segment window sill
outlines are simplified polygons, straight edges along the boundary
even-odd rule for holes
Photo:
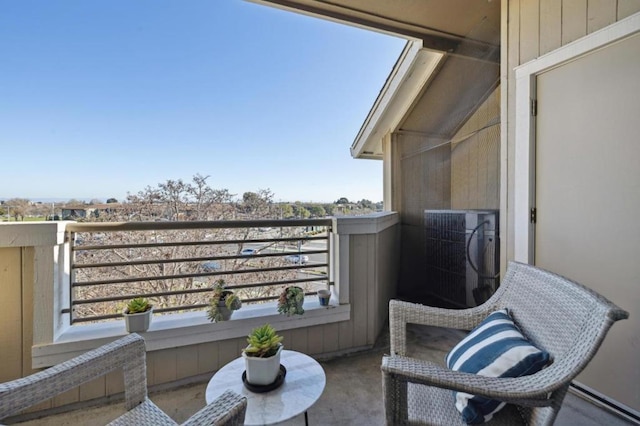
[[[305,301],[305,315],[289,317],[278,314],[275,302],[244,307],[234,313],[231,320],[217,323],[210,323],[204,311],[179,314],[154,316],[148,331],[139,334],[145,338],[147,352],[247,336],[254,327],[268,323],[279,331],[350,320],[350,304],[322,306],[316,301]],[[124,321],[113,322],[85,325],[77,325],[69,327],[52,343],[32,346],[32,368],[42,368],[54,365],[126,335]]]

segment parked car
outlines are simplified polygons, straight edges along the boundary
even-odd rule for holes
[[[297,264],[305,264],[309,261],[309,257],[306,255],[301,255],[295,254],[297,255],[289,255],[285,257],[285,260],[290,263]]]
[[[201,265],[202,269],[206,272],[211,272],[222,269],[221,268],[221,266],[219,262],[213,261],[206,261],[208,262],[203,262]]]
[[[241,250],[240,254],[243,255],[254,255],[258,253],[258,250],[251,248],[246,248],[242,250]]]

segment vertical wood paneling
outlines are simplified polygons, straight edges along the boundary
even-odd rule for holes
[[[147,372],[148,385],[154,385],[171,382],[177,380],[177,355],[175,349],[166,349],[161,351],[148,352],[147,355],[148,364],[150,367]]]
[[[295,329],[291,330],[291,349],[300,352],[307,353],[308,349],[308,332],[306,328],[302,328],[300,329]]]
[[[218,349],[218,342],[208,342],[201,344],[197,345],[197,353],[198,357],[197,364],[197,368],[198,374],[212,373],[218,369],[219,362]]]
[[[353,301],[360,297],[360,303],[354,303],[352,306],[354,329],[353,338],[354,346],[362,346],[366,345],[367,339],[367,306],[366,299],[362,299],[366,293],[367,262],[366,261],[367,250],[365,237],[362,235],[352,235],[351,238],[350,250],[351,268],[350,284],[353,292],[351,294]]]
[[[328,353],[335,352],[339,350],[339,344],[338,340],[339,338],[339,323],[331,323],[323,325],[323,352]]]
[[[32,367],[31,349],[33,344],[33,320],[34,316],[33,305],[33,293],[35,252],[32,247],[22,248],[22,355],[22,374],[25,376],[36,372]]]
[[[104,376],[93,380],[80,386],[79,390],[80,396],[80,401],[85,401],[105,396],[106,394],[106,377]]]
[[[367,345],[373,345],[377,336],[376,326],[377,314],[376,310],[377,306],[377,279],[376,274],[377,270],[376,265],[376,235],[372,234],[364,235],[367,245],[366,262],[367,275],[363,286],[366,292],[367,308]]]
[[[291,349],[292,347],[292,335],[291,330],[276,330],[277,334],[281,336],[283,338],[282,342],[284,346],[285,349]],[[242,349],[242,348],[247,345],[243,345],[240,349]]]
[[[618,0],[617,19],[620,20],[632,15],[640,11],[640,1],[636,0]]]
[[[69,404],[77,402],[80,400],[80,395],[79,388],[76,388],[69,391],[63,393],[54,397],[52,401],[52,406],[60,406]]]
[[[588,0],[587,19],[587,32],[591,33],[611,24],[616,22],[617,10],[617,0]]]
[[[338,343],[339,349],[345,349],[353,347],[353,321],[345,321],[339,323]]]
[[[0,325],[0,363],[3,367],[0,371],[0,382],[12,380],[20,377],[23,367],[22,352],[23,348],[22,323],[23,314],[22,309],[22,253],[20,248],[0,248]]]
[[[539,37],[539,54],[542,55],[558,48],[562,45],[562,2],[557,0],[540,0],[539,14],[540,18],[540,23],[539,28],[540,32]]]
[[[540,5],[538,0],[529,0],[521,2],[520,29],[521,44],[520,49],[520,62],[525,63],[539,56],[540,15]]]
[[[232,339],[219,342],[219,367],[223,366],[240,356],[241,351],[241,347],[245,346],[240,339]]]
[[[175,348],[176,354],[176,375],[178,379],[194,376],[198,375],[198,349],[194,346]]]
[[[458,142],[451,145],[451,208],[456,209],[491,208],[499,208],[500,156],[500,115],[499,108],[500,88],[498,87],[479,108],[453,139]]]
[[[105,377],[106,393],[109,395],[118,394],[116,393],[124,392],[124,374],[121,368],[120,370],[113,371],[107,374]]]
[[[562,0],[562,44],[565,45],[586,35],[587,31],[587,0]]]
[[[506,181],[508,185],[507,192],[506,230],[503,226],[500,233],[504,236],[505,243],[503,249],[506,254],[506,259],[513,259],[514,248],[515,246],[513,237],[515,221],[514,212],[514,187],[513,185],[515,173],[513,165],[515,157],[515,84],[516,83],[515,76],[514,67],[520,64],[520,49],[519,51],[520,37],[519,27],[520,3],[518,0],[508,1],[508,39],[507,70],[508,111],[507,116],[507,160],[508,168]]]
[[[324,335],[323,330],[323,326],[319,325],[318,326],[308,327],[308,354],[312,355],[319,354],[323,353],[323,341]]]

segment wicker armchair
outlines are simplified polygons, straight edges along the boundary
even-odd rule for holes
[[[154,404],[147,396],[146,363],[146,350],[143,338],[136,334],[131,334],[120,339],[62,363],[27,377],[0,384],[0,420],[20,412],[27,408],[120,368],[124,370],[125,406],[127,412],[109,424],[116,425],[177,425],[174,421]],[[247,403],[246,398],[228,390],[216,400],[199,411],[183,424],[188,425],[243,425]]]
[[[485,304],[469,309],[453,310],[430,307],[399,301],[390,301],[390,356],[385,356],[382,362],[383,394],[387,425],[416,424],[445,425],[465,424],[454,405],[453,390],[507,402],[505,408],[494,416],[490,423],[509,425],[519,424],[548,425],[553,424],[571,382],[585,367],[594,355],[614,322],[628,317],[628,313],[588,288],[557,275],[529,265],[511,262],[498,291]],[[549,352],[555,360],[551,365],[535,374],[516,378],[494,378],[450,370],[443,366],[406,357],[406,324],[411,323],[470,330],[481,322],[490,312],[507,307],[524,335],[537,346]]]

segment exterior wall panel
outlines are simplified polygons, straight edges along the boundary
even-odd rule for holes
[[[601,29],[613,23],[625,18],[640,11],[640,3],[636,0],[565,0],[561,2],[554,0],[507,0],[503,6],[503,20],[506,20],[507,37],[503,41],[503,49],[507,49],[503,57],[502,69],[506,74],[506,117],[504,117],[506,132],[502,137],[501,148],[508,168],[500,184],[506,188],[507,200],[502,200],[506,209],[502,223],[506,226],[501,229],[501,253],[506,256],[501,264],[505,265],[507,260],[514,259],[514,188],[513,183],[515,179],[515,77],[514,68],[593,32]],[[537,35],[530,31],[536,26],[530,20],[536,16],[535,10],[539,10],[538,16],[539,22]],[[539,54],[534,56],[531,46],[535,45],[534,39],[539,39]]]
[[[20,377],[20,373],[23,369],[23,357],[22,353],[23,341],[23,327],[22,322],[23,314],[22,291],[22,248],[0,248],[0,323],[0,349],[0,363],[4,368],[0,372],[0,382],[8,381]]]
[[[451,209],[498,209],[500,200],[500,90],[498,87],[454,137],[451,147]]]

